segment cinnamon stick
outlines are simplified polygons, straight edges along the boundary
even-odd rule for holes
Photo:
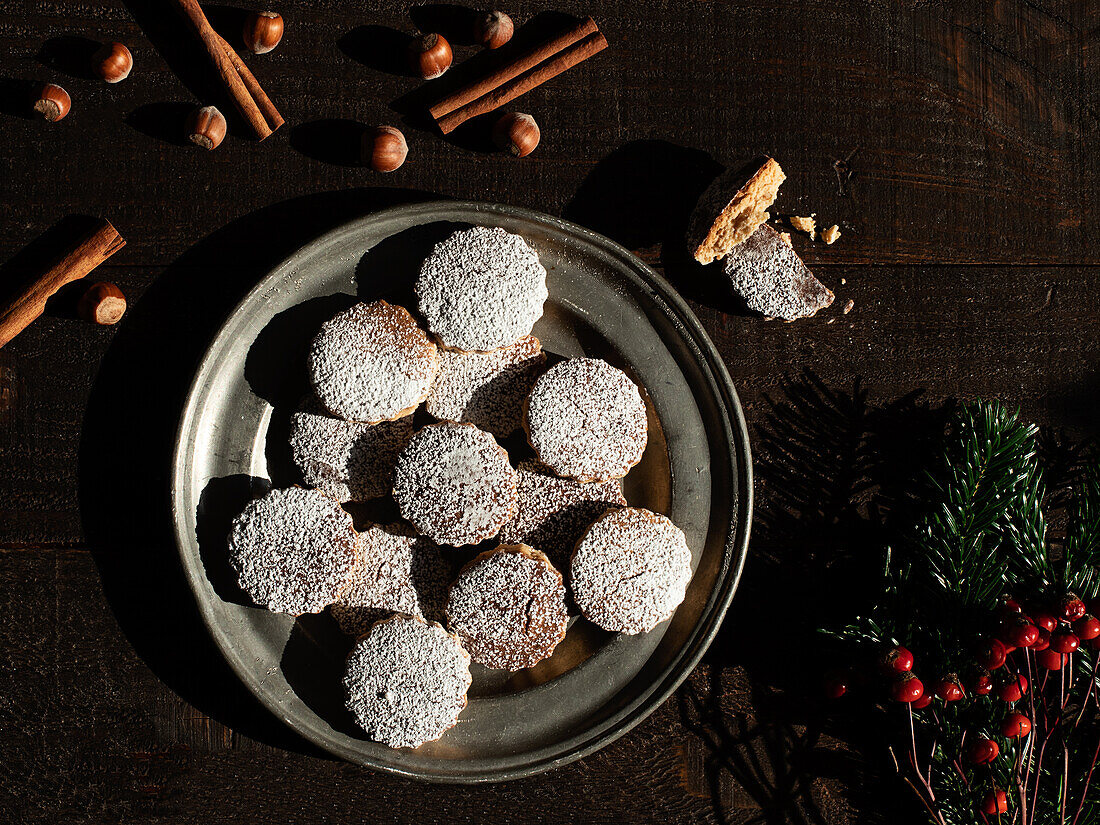
[[[431,116],[437,121],[463,106],[472,102],[505,83],[535,67],[572,45],[598,31],[595,21],[589,17],[569,30],[530,50],[480,80],[471,83],[447,96],[430,108]]]
[[[4,346],[41,315],[49,298],[64,285],[84,277],[125,245],[125,241],[108,221],[99,219],[94,227],[63,251],[60,257],[43,272],[34,274],[12,294],[10,301],[0,309],[0,347]]]
[[[437,124],[444,134],[450,133],[467,120],[493,110],[530,91],[606,48],[608,44],[603,34],[597,31],[568,46],[549,59],[495,87],[476,99],[437,119]]]
[[[201,41],[236,108],[259,139],[263,140],[283,123],[283,119],[238,55],[212,27],[197,0],[174,0]]]

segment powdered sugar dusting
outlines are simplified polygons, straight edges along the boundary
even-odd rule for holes
[[[316,395],[325,408],[338,417],[354,421],[375,422],[396,418],[412,412],[426,397],[438,368],[438,355],[435,346],[404,307],[391,305],[383,300],[367,304],[359,303],[323,324],[312,344],[309,356],[309,372]]]
[[[566,633],[568,618],[562,577],[543,554],[522,545],[506,545],[479,555],[462,570],[451,589],[447,607],[448,622],[474,660],[487,667],[514,671],[533,666],[550,655]]]
[[[557,474],[585,481],[599,481],[623,477],[641,458],[647,442],[647,425],[645,404],[638,388],[626,374],[600,359],[578,358],[559,363],[542,375],[533,387],[527,402],[525,423],[530,442],[540,460]]]
[[[358,641],[349,655],[343,681],[348,709],[371,739],[395,748],[415,747],[438,738],[457,722],[458,716],[466,704],[466,693],[471,683],[469,657],[456,638],[437,623],[428,623],[418,617],[398,615],[374,625],[366,636]]]
[[[521,426],[523,402],[545,364],[545,355],[537,338],[526,336],[510,346],[488,352],[473,352],[440,349],[440,369],[426,402],[426,411],[436,418],[471,423],[499,437],[507,436]]]
[[[546,272],[536,254],[520,236],[501,229],[480,226],[456,232],[436,246],[422,265],[415,287],[420,309],[430,329],[444,345],[464,350],[489,350],[509,345],[529,333],[541,314],[547,297]]]
[[[525,462],[518,466],[518,506],[516,514],[500,531],[499,538],[504,542],[512,544],[523,543],[545,553],[559,570],[567,570],[572,552],[581,536],[590,525],[611,506],[623,506],[627,503],[619,480],[584,483],[545,474],[536,462]]]
[[[347,587],[359,559],[359,538],[350,515],[336,502],[319,491],[290,488],[285,490],[273,490],[249,504],[233,523],[229,539],[230,562],[237,573],[240,585],[256,603],[272,611],[298,615],[318,612],[337,600]]]
[[[664,516],[637,508],[625,508],[607,512],[588,531],[578,544],[572,559],[571,586],[574,598],[585,617],[606,630],[635,634],[648,631],[671,616],[684,597],[687,585],[691,578],[691,555],[683,532]]]
[[[394,495],[403,517],[412,523],[418,531],[440,544],[459,546],[476,543],[494,536],[513,515],[517,504],[517,473],[510,465],[508,456],[491,435],[470,424],[442,422],[426,426],[416,433],[399,458],[396,466]]]
[[[339,501],[364,501],[388,494],[392,490],[395,464],[398,456],[413,434],[413,425],[410,417],[373,424],[346,421],[326,415],[313,399],[291,416],[289,441],[294,462],[306,484],[321,490]]]
[[[764,223],[747,240],[732,249],[725,260],[724,266],[734,291],[743,298],[750,309],[769,317],[793,320],[810,315],[832,304],[835,295],[815,278],[790,245],[783,241],[779,232]]]
[[[375,621],[391,613],[403,613],[439,622],[444,621],[447,592],[452,579],[451,566],[444,558],[438,545],[399,526],[384,527],[374,524],[361,533],[362,561],[352,577],[350,585],[338,601],[329,608],[342,631],[355,637],[364,634]]]

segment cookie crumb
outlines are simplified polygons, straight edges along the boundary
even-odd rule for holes
[[[836,241],[841,235],[838,225],[834,225],[826,229],[821,232],[821,239],[828,245],[830,245]]]
[[[832,317],[827,320],[826,324],[831,324],[835,323],[836,319],[835,317]]]
[[[846,285],[846,280],[845,278],[841,278],[840,280],[840,284],[842,285]]]
[[[854,307],[854,299],[849,299],[845,305],[843,309],[843,314],[847,315],[851,312]]]
[[[809,235],[810,239],[813,240],[815,236],[816,222],[813,217],[790,216],[788,220],[790,224],[795,230],[805,232]]]
[[[780,238],[789,246],[793,246],[791,234],[787,232],[780,232]]]

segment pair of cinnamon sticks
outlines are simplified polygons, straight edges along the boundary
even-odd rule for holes
[[[490,112],[533,89],[606,48],[608,43],[590,16],[567,31],[545,43],[530,50],[479,80],[469,84],[449,95],[430,108],[430,113],[443,133],[449,133],[471,118]]]

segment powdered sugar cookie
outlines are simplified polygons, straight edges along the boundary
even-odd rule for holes
[[[455,724],[467,702],[466,693],[472,681],[469,668],[470,657],[462,648],[457,638],[437,623],[429,623],[418,617],[397,615],[377,623],[355,645],[348,657],[343,682],[347,706],[358,724],[371,739],[394,748],[415,747],[438,738]]]
[[[283,490],[273,490],[248,504],[242,513],[234,519],[229,539],[230,562],[237,573],[241,588],[258,604],[272,611],[298,615],[318,612],[337,600],[346,589],[360,558],[359,538],[351,517],[337,502],[316,490],[291,488]]]
[[[452,577],[450,564],[444,559],[439,546],[424,537],[415,536],[412,531],[397,525],[386,527],[374,524],[360,534],[362,560],[352,577],[348,587],[337,602],[330,606],[330,611],[343,632],[356,637],[365,633],[375,621],[392,612],[418,616],[429,621],[443,621],[447,593]]]
[[[595,522],[578,543],[572,558],[570,580],[574,600],[584,616],[606,630],[634,634],[648,631],[672,615],[685,596],[686,587],[691,578],[691,555],[683,532],[664,516],[640,508],[624,508],[608,512]]]
[[[641,458],[647,442],[647,421],[645,404],[638,388],[626,374],[600,359],[578,358],[564,361],[552,367],[538,379],[527,400],[524,421],[529,440],[540,461],[557,474],[583,481],[601,481],[623,477]]]
[[[503,545],[494,550],[482,553],[464,567],[451,588],[446,610],[449,624],[473,659],[486,667],[514,671],[530,667],[549,656],[566,634],[568,617],[562,576],[544,554],[524,545]]]
[[[440,369],[426,402],[426,412],[439,419],[471,423],[499,437],[508,436],[521,426],[523,402],[544,366],[546,359],[538,339],[528,335],[512,345],[487,352],[440,349]]]
[[[465,350],[490,350],[509,345],[528,334],[541,315],[547,295],[546,272],[535,253],[520,236],[501,229],[478,226],[457,232],[435,246],[421,268],[415,287],[420,310],[430,330],[444,346]]]
[[[611,506],[623,506],[627,503],[619,480],[585,483],[549,475],[535,462],[522,462],[518,468],[518,505],[516,514],[500,531],[499,537],[502,542],[513,544],[525,544],[543,552],[559,570],[566,570],[573,550],[584,531]]]
[[[395,419],[412,413],[426,397],[438,369],[438,354],[435,346],[405,308],[381,300],[368,304],[360,303],[338,314],[323,325],[312,343],[308,359],[311,382],[320,403],[334,415],[349,420],[373,423]]]
[[[517,477],[506,452],[491,435],[470,424],[443,422],[426,426],[416,433],[398,459],[395,476],[394,496],[402,516],[414,525],[418,531],[439,544],[458,546],[474,544],[494,536],[514,514],[517,504]]]
[[[364,501],[389,494],[393,487],[394,466],[398,456],[413,434],[413,425],[410,417],[373,424],[347,421],[327,415],[317,402],[311,399],[299,410],[292,414],[289,429],[289,439],[293,460],[305,483],[322,491],[339,501]]]

